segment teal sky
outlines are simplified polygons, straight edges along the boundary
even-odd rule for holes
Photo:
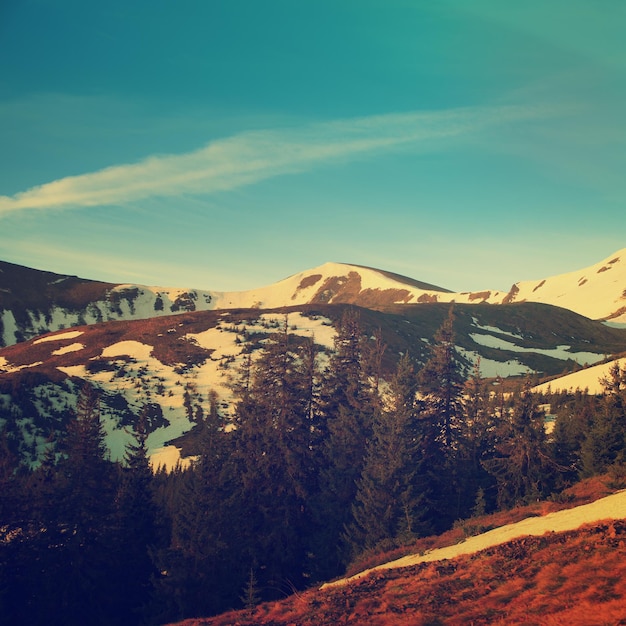
[[[572,271],[599,261],[626,245],[626,2],[618,0],[176,0],[86,2],[82,0],[4,0],[0,2],[0,259],[37,268],[111,281],[230,290],[258,287],[331,260],[373,266],[456,290],[508,289],[513,282]]]

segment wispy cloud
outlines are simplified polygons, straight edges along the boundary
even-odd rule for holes
[[[469,134],[495,125],[550,115],[548,110],[536,107],[508,106],[458,109],[438,112],[416,112],[375,116],[313,124],[297,128],[246,132],[227,138],[213,141],[201,149],[186,154],[152,156],[136,163],[114,166],[90,173],[62,178],[10,196],[0,196],[0,216],[19,210],[99,206],[124,203],[154,197],[164,197],[185,194],[206,194],[230,190],[276,176],[306,171],[320,165],[343,159],[354,159],[373,154],[408,147],[430,146],[432,141]]]

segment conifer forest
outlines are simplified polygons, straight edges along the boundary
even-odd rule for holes
[[[332,355],[323,359],[310,339],[290,333],[287,325],[270,339],[256,360],[249,359],[238,373],[234,419],[225,419],[214,396],[196,416],[193,441],[197,455],[189,467],[154,471],[148,462],[146,418],[140,419],[123,462],[109,461],[97,395],[89,384],[83,388],[74,416],[36,468],[21,464],[8,433],[0,432],[0,614],[3,623],[53,626],[161,624],[189,617],[206,616],[290,594],[342,575],[353,561],[370,552],[394,548],[448,529],[459,520],[552,496],[579,479],[620,466],[626,454],[626,371],[614,367],[601,395],[533,393],[528,379],[515,386],[482,381],[478,369],[467,371],[454,346],[454,310],[438,330],[426,363],[417,363],[408,352],[399,357],[394,374],[383,379],[380,367],[385,348],[380,335],[364,335],[357,312],[349,310],[341,321]],[[546,433],[544,404],[556,418],[553,431]]]

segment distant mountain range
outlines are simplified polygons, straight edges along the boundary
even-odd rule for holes
[[[539,377],[553,377],[611,359],[626,352],[626,330],[598,320],[610,318],[614,322],[625,321],[626,250],[588,269],[531,283],[519,282],[508,292],[454,293],[438,287],[379,270],[352,265],[331,263],[290,277],[271,286],[243,292],[215,292],[104,283],[30,269],[7,263],[0,263],[0,334],[6,346],[0,349],[0,418],[17,430],[23,456],[33,461],[40,456],[52,431],[62,430],[84,380],[101,390],[102,414],[113,459],[121,457],[139,412],[146,405],[150,411],[149,448],[155,462],[170,463],[178,458],[178,447],[189,455],[194,451],[180,437],[194,428],[193,413],[207,407],[209,392],[217,392],[222,413],[231,413],[232,383],[247,354],[255,355],[269,335],[288,323],[290,333],[313,337],[323,359],[333,350],[336,324],[347,308],[357,308],[367,337],[380,330],[385,346],[383,374],[391,372],[399,355],[408,351],[417,362],[425,362],[432,339],[454,301],[456,345],[468,368],[480,360],[481,374],[487,378],[535,374]]]
[[[456,292],[381,270],[349,264],[330,263],[296,274],[274,284],[253,290],[226,292],[107,283],[32,269],[0,261],[0,345],[10,345],[49,332],[73,326],[116,320],[144,319],[185,312],[242,308],[269,309],[310,304],[350,304],[375,310],[383,310],[391,305],[432,303],[501,304],[536,302],[565,308],[592,319],[626,323],[626,248],[591,267],[536,281],[523,281],[515,283],[508,292],[489,290],[474,292]]]

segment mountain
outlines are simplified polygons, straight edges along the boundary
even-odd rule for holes
[[[445,289],[372,268],[333,263],[293,275],[273,285],[243,292],[216,292],[105,283],[0,263],[0,335],[8,345],[0,350],[0,417],[15,429],[22,455],[33,462],[41,455],[51,434],[62,429],[84,380],[101,389],[104,419],[112,458],[119,458],[130,436],[127,431],[145,405],[150,409],[149,449],[155,463],[169,463],[194,451],[184,434],[192,432],[197,411],[207,411],[210,392],[218,395],[222,413],[228,416],[232,408],[232,385],[245,358],[256,355],[270,334],[288,323],[291,334],[314,337],[322,364],[333,349],[335,329],[346,307],[358,307],[365,335],[371,337],[380,329],[386,348],[382,364],[384,378],[393,370],[399,354],[409,352],[417,362],[425,362],[434,335],[447,315],[450,302],[455,302],[455,328],[457,349],[469,368],[479,360],[482,376],[489,378],[534,374],[551,377],[599,363],[626,351],[626,332],[564,308],[530,301],[541,296],[605,318],[608,310],[618,314],[626,278],[626,255],[618,254],[587,270],[534,283],[517,283],[510,292],[453,293]]]
[[[508,292],[489,290],[456,293],[446,289],[378,269],[348,264],[330,263],[296,274],[274,284],[250,290],[228,292],[106,283],[31,269],[0,261],[0,345],[9,345],[45,333],[73,326],[115,320],[142,319],[192,311],[241,308],[268,309],[309,304],[351,304],[366,308],[381,310],[393,305],[434,303],[503,304],[534,302],[563,307],[590,318],[626,322],[626,248],[586,269],[536,281],[516,282]]]
[[[583,306],[590,292],[601,302],[593,311],[614,311],[612,322],[621,320],[618,295],[623,268],[620,255],[588,271],[573,289],[570,274],[537,283],[517,283],[510,292],[457,293],[376,269],[333,263],[295,275],[270,286],[244,292],[206,292],[103,283],[3,264],[0,279],[1,336],[10,344],[0,349],[0,424],[5,448],[13,458],[35,465],[44,455],[48,460],[67,431],[81,390],[87,383],[98,390],[100,414],[112,460],[121,459],[142,414],[148,435],[146,444],[153,466],[184,464],[208,444],[205,416],[216,409],[223,418],[233,415],[235,388],[277,331],[289,333],[287,346],[301,345],[305,337],[312,339],[318,368],[308,382],[319,382],[334,350],[340,321],[347,312],[359,317],[362,333],[358,347],[364,352],[380,338],[386,349],[378,351],[379,369],[361,369],[358,374],[377,382],[382,400],[399,357],[408,353],[417,367],[426,362],[438,330],[453,308],[456,350],[467,370],[478,362],[485,378],[533,375],[538,383],[565,373],[600,375],[612,360],[626,353],[626,330],[547,301],[567,301],[568,307]],[[214,623],[393,623],[399,616],[416,623],[515,623],[549,615],[545,598],[556,589],[561,597],[572,598],[572,587],[563,571],[574,564],[579,575],[609,562],[610,576],[596,577],[577,588],[581,599],[592,597],[595,606],[584,614],[583,624],[617,622],[624,617],[622,579],[626,524],[619,522],[490,545],[474,537],[483,518],[472,518],[456,525],[453,544],[444,560],[425,564],[423,556],[401,561],[409,570],[394,565],[340,587],[296,594],[284,607],[277,602]],[[186,474],[195,485],[195,472],[157,473],[164,494]],[[555,622],[573,623],[570,608],[554,609]],[[273,413],[268,411],[268,423],[281,438],[290,430],[276,426]],[[559,493],[548,506],[572,505],[568,495]],[[224,499],[218,492],[206,510],[221,510]],[[246,517],[237,507],[225,526]],[[269,482],[281,486],[284,473],[274,472]],[[270,516],[264,530],[284,527]],[[46,534],[48,525],[33,524],[34,533]],[[459,553],[477,544],[478,555]],[[418,554],[437,547],[431,543],[415,550]],[[268,509],[283,505],[272,495]],[[289,546],[271,541],[273,552]],[[171,567],[158,565],[166,580]],[[243,437],[244,428],[223,440]],[[362,563],[357,572],[380,563]],[[171,500],[167,518],[179,504]],[[252,518],[252,535],[261,534]],[[531,302],[539,293],[547,302]],[[233,554],[230,545],[219,558]],[[238,565],[227,558],[229,570]],[[501,409],[490,417],[501,419]],[[180,588],[173,586],[172,601]],[[624,479],[615,473],[614,484]],[[62,518],[61,530],[69,538]],[[215,455],[216,463],[228,457]],[[241,590],[243,578],[233,587]]]
[[[587,268],[536,281],[523,281],[514,284],[504,300],[508,302],[532,301],[567,308],[592,319],[610,320],[614,322],[626,322],[626,248]],[[485,300],[496,304],[497,300],[487,299]]]
[[[248,354],[255,358],[271,334],[287,325],[291,335],[312,337],[318,348],[318,362],[323,366],[334,347],[335,328],[349,304],[317,304],[268,309],[243,309],[199,311],[141,320],[113,321],[66,329],[0,349],[0,417],[13,427],[22,455],[31,461],[40,457],[52,432],[63,432],[69,410],[85,380],[101,390],[102,414],[112,458],[120,458],[131,435],[129,431],[144,406],[149,407],[150,435],[147,443],[154,462],[169,465],[177,460],[181,447],[183,455],[193,454],[193,429],[198,411],[208,412],[210,392],[218,395],[220,412],[228,417],[232,410],[232,387]],[[455,327],[457,348],[469,367],[479,359],[484,377],[522,375],[538,371],[551,376],[602,361],[606,355],[626,351],[626,330],[610,327],[563,309],[535,303],[522,303],[505,306],[455,305]],[[408,351],[416,361],[425,362],[434,335],[448,314],[449,304],[433,303],[389,306],[383,311],[358,308],[365,337],[372,337],[379,329],[386,347],[382,364],[383,378],[389,378],[399,355]]]
[[[168,288],[155,288],[137,285],[113,284],[42,271],[0,261],[0,346],[10,345],[36,336],[68,327],[124,319],[142,319],[201,309],[212,308],[212,294],[203,291]]]

